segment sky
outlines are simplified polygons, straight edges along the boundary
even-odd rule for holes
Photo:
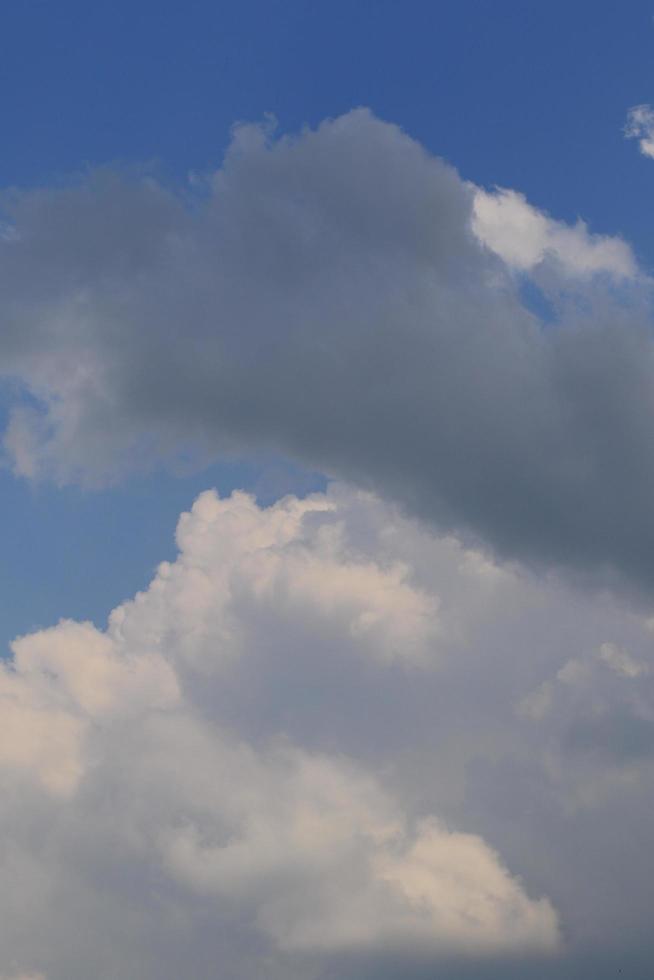
[[[85,4],[9,1],[0,9],[0,429],[0,497],[4,510],[0,600],[0,980],[247,980],[463,980],[651,978],[654,969],[651,930],[654,779],[654,248],[647,204],[654,185],[654,10],[644,3],[337,0]]]

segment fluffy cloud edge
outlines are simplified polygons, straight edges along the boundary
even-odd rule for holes
[[[248,643],[271,628],[265,621],[235,642],[238,617],[250,617],[274,595],[279,619],[341,620],[334,642],[349,645],[348,656],[367,658],[377,672],[391,669],[393,661],[372,652],[389,634],[405,638],[412,629],[425,645],[422,616],[435,614],[439,605],[408,601],[409,573],[386,555],[374,566],[345,534],[340,511],[344,491],[304,499],[288,498],[265,510],[241,492],[222,500],[213,492],[202,494],[178,525],[180,556],[160,569],[149,589],[112,613],[107,631],[71,620],[16,640],[13,661],[0,669],[0,697],[3,719],[17,715],[0,751],[0,776],[5,794],[0,820],[17,860],[34,860],[29,830],[10,823],[17,811],[31,827],[30,806],[46,820],[48,902],[68,875],[82,875],[88,888],[104,891],[104,901],[121,905],[120,874],[94,880],[71,845],[78,831],[99,855],[109,839],[116,868],[129,866],[133,887],[144,888],[153,867],[164,888],[219,919],[236,915],[282,954],[326,956],[339,953],[468,958],[555,954],[562,948],[558,916],[547,898],[532,899],[481,835],[454,831],[432,815],[416,820],[366,767],[345,756],[307,750],[286,737],[251,740],[202,708],[202,692],[213,669],[220,674],[249,654]],[[352,629],[366,609],[378,610],[380,593],[391,620],[364,619],[365,629]],[[488,579],[487,570],[460,554],[464,574]],[[350,506],[365,511],[374,501],[365,494],[350,494]],[[34,958],[55,978],[61,967],[46,954]],[[413,653],[404,663],[410,670],[425,670]],[[305,570],[310,557],[311,574],[296,575],[295,563]],[[352,575],[355,554],[364,573]],[[237,644],[226,658],[220,645]],[[340,568],[344,588],[333,582]],[[199,623],[201,636],[187,636]]]

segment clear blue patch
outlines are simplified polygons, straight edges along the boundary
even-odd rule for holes
[[[525,307],[539,319],[545,327],[553,323],[557,320],[557,315],[555,307],[542,290],[529,277],[525,276],[521,278],[518,291],[521,301]]]

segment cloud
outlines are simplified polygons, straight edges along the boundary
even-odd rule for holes
[[[160,566],[148,588],[113,611],[106,629],[69,621],[18,639],[0,674],[1,971],[12,979],[80,980],[97,976],[171,980],[180,976],[317,980],[332,976],[466,977],[606,975],[625,962],[633,975],[651,975],[651,818],[654,801],[654,683],[651,611],[620,601],[620,593],[577,591],[569,571],[652,592],[652,359],[649,283],[625,242],[554,220],[513,191],[476,189],[395,128],[360,110],[293,137],[276,137],[271,127],[239,126],[221,169],[190,191],[171,191],[151,177],[103,171],[68,187],[7,194],[0,246],[1,360],[14,405],[4,443],[17,473],[31,479],[98,482],[159,461],[271,449],[355,482],[263,509],[247,494],[202,494],[178,525],[179,557]],[[553,321],[543,325],[521,300],[526,283],[543,290],[555,306]]]
[[[338,762],[289,750],[271,756],[234,760],[241,776],[226,814],[221,806],[213,818],[226,825],[223,843],[207,841],[207,828],[190,823],[165,834],[160,844],[164,864],[182,885],[202,896],[254,907],[258,925],[282,951],[404,950],[409,961],[415,953],[430,953],[432,957],[498,954],[512,948],[524,951],[555,951],[558,943],[556,919],[549,903],[529,901],[518,883],[508,875],[496,856],[478,836],[451,832],[434,820],[422,822],[410,836],[387,798],[365,779]]]
[[[131,975],[137,962],[140,977],[214,976],[218,956],[227,977],[327,976],[333,956],[359,957],[361,976],[377,955],[397,956],[410,973],[414,964],[450,959],[489,962],[507,954],[535,958],[558,953],[561,939],[557,915],[547,898],[534,897],[478,832],[456,828],[431,808],[417,807],[388,777],[389,745],[374,759],[355,728],[362,719],[380,750],[366,701],[380,685],[400,694],[403,676],[431,689],[462,638],[461,601],[474,585],[465,620],[470,626],[508,581],[506,573],[451,539],[436,539],[368,494],[336,487],[301,501],[291,496],[264,510],[242,492],[221,500],[213,491],[202,494],[178,525],[179,558],[161,565],[149,588],[113,611],[106,630],[68,620],[15,640],[12,660],[0,669],[0,711],[4,722],[0,761],[3,895],[0,899],[0,969],[24,962],[55,980]],[[341,687],[329,690],[328,678],[336,669]],[[389,730],[392,745],[406,736]],[[292,718],[305,705],[306,717]]]
[[[294,620],[308,615],[343,650],[367,651],[367,655],[389,661],[395,659],[424,660],[439,629],[437,600],[409,583],[407,566],[401,562],[378,563],[352,551],[337,518],[338,502],[319,494],[300,500],[288,497],[268,511],[262,511],[250,495],[236,491],[228,500],[220,500],[213,491],[199,496],[191,513],[181,516],[176,538],[184,556],[192,556],[192,563],[162,564],[147,595],[113,612],[111,623],[122,642],[130,642],[132,634],[152,636],[151,643],[159,646],[165,622],[165,638],[180,636],[185,657],[198,665],[210,661],[213,670],[222,659],[228,662],[247,646],[246,623],[267,619],[278,628],[280,620]],[[220,660],[214,647],[217,632],[221,637]]]
[[[10,976],[3,976],[2,980],[46,980],[44,974],[38,973],[39,974],[33,973],[28,974],[22,973],[20,974],[13,974]]]
[[[13,232],[0,242],[1,350],[4,375],[16,396],[5,437],[6,458],[23,477],[92,483],[118,479],[123,472],[182,456],[201,464],[222,454],[271,450],[381,493],[444,528],[475,535],[504,556],[567,566],[652,587],[653,398],[649,287],[625,242],[591,234],[581,222],[570,228],[535,210],[516,192],[479,192],[396,127],[359,109],[294,137],[276,136],[270,126],[239,125],[220,169],[192,189],[172,191],[150,176],[102,171],[65,187],[6,193],[3,207]],[[516,263],[557,295],[556,322],[544,328],[523,303]]]
[[[530,205],[522,194],[512,190],[498,189],[492,193],[477,188],[473,201],[473,230],[482,243],[499,255],[510,266],[521,271],[528,271],[548,260],[556,262],[563,277],[584,278],[603,273],[622,279],[634,278],[638,273],[637,263],[629,246],[619,238],[590,234],[585,223],[579,220],[576,225],[571,227],[563,222],[557,221]]]
[[[247,494],[202,493],[178,523],[178,558],[160,565],[148,587],[113,611],[105,629],[68,621],[15,640],[12,659],[0,671],[0,867],[5,885],[0,901],[0,971],[43,971],[50,980],[132,976],[135,962],[144,980],[223,975],[229,979],[324,980],[330,976],[433,976],[435,970],[472,980],[496,976],[573,976],[589,956],[636,957],[635,976],[650,956],[651,808],[654,804],[654,689],[650,618],[609,594],[576,591],[562,578],[503,563],[362,490],[339,484],[302,499],[290,496],[265,509]]]
[[[654,112],[649,104],[641,104],[631,108],[628,113],[627,122],[624,130],[626,138],[633,138],[638,140],[640,152],[647,157],[654,158]]]
[[[603,643],[600,649],[600,657],[609,668],[619,675],[631,679],[641,676],[649,672],[649,666],[634,659],[629,652],[611,643]]]

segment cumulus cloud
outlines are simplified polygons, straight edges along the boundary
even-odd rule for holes
[[[177,526],[178,557],[160,565],[149,587],[113,611],[105,629],[68,620],[18,639],[0,674],[0,862],[4,887],[0,902],[0,971],[42,971],[49,980],[84,980],[90,975],[132,978],[136,962],[144,980],[216,976],[216,963],[229,980],[433,975],[435,969],[466,977],[575,975],[580,957],[603,950],[605,966],[619,951],[646,949],[650,939],[651,807],[654,803],[654,691],[650,619],[608,595],[575,592],[561,580],[497,561],[450,535],[442,535],[371,494],[334,484],[326,492],[261,508],[250,495],[203,493]]]
[[[648,285],[625,242],[589,232],[582,222],[570,228],[535,210],[518,193],[478,191],[400,130],[359,109],[293,137],[275,136],[272,126],[239,125],[220,169],[189,190],[173,191],[151,177],[102,171],[69,186],[4,194],[5,224],[12,230],[0,240],[1,349],[4,376],[16,397],[5,435],[6,458],[23,477],[102,483],[129,469],[184,455],[200,463],[223,453],[270,449],[377,491],[446,529],[473,534],[504,555],[625,577],[649,589],[654,581],[652,348]],[[523,303],[515,266],[559,292],[556,321],[545,328]]]
[[[650,158],[654,158],[654,111],[649,104],[641,104],[631,108],[628,113],[627,121],[624,132],[626,137],[637,139],[641,153]]]
[[[181,517],[176,537],[184,559],[173,564],[162,564],[147,594],[113,612],[110,625],[122,644],[147,635],[154,649],[178,636],[185,657],[212,671],[247,647],[251,621],[267,619],[273,626],[309,615],[323,635],[330,633],[340,649],[356,650],[389,661],[394,659],[425,660],[439,628],[437,599],[409,583],[407,566],[401,562],[377,563],[353,551],[337,518],[337,502],[320,494],[303,499],[288,498],[268,511],[261,510],[251,496],[237,491],[227,500],[220,500],[213,491],[199,496],[191,512]],[[214,646],[217,635],[222,638],[218,652]]]
[[[400,956],[409,972],[414,961],[554,955],[562,944],[557,915],[547,898],[534,896],[477,831],[454,829],[443,816],[413,804],[382,774],[391,756],[373,758],[347,725],[339,726],[342,742],[329,745],[321,714],[334,726],[339,690],[315,701],[300,667],[304,660],[318,686],[335,665],[354,698],[346,710],[360,716],[367,708],[357,677],[363,669],[369,695],[374,676],[394,688],[400,674],[423,679],[438,674],[462,635],[456,596],[476,581],[478,615],[505,579],[504,573],[451,539],[434,539],[367,494],[338,488],[301,500],[290,497],[265,510],[241,492],[221,501],[214,492],[203,493],[178,525],[179,558],[161,566],[147,590],[113,611],[106,630],[67,620],[14,641],[12,660],[0,670],[0,709],[3,721],[0,761],[3,896],[0,900],[0,965],[27,961],[53,980],[80,980],[91,975],[121,977],[163,978],[183,975],[214,976],[218,956],[228,977],[327,976],[330,956],[356,955],[362,965],[378,954]],[[294,724],[287,713],[304,700],[311,710],[303,722]],[[443,595],[434,588],[433,575],[442,576]]]

